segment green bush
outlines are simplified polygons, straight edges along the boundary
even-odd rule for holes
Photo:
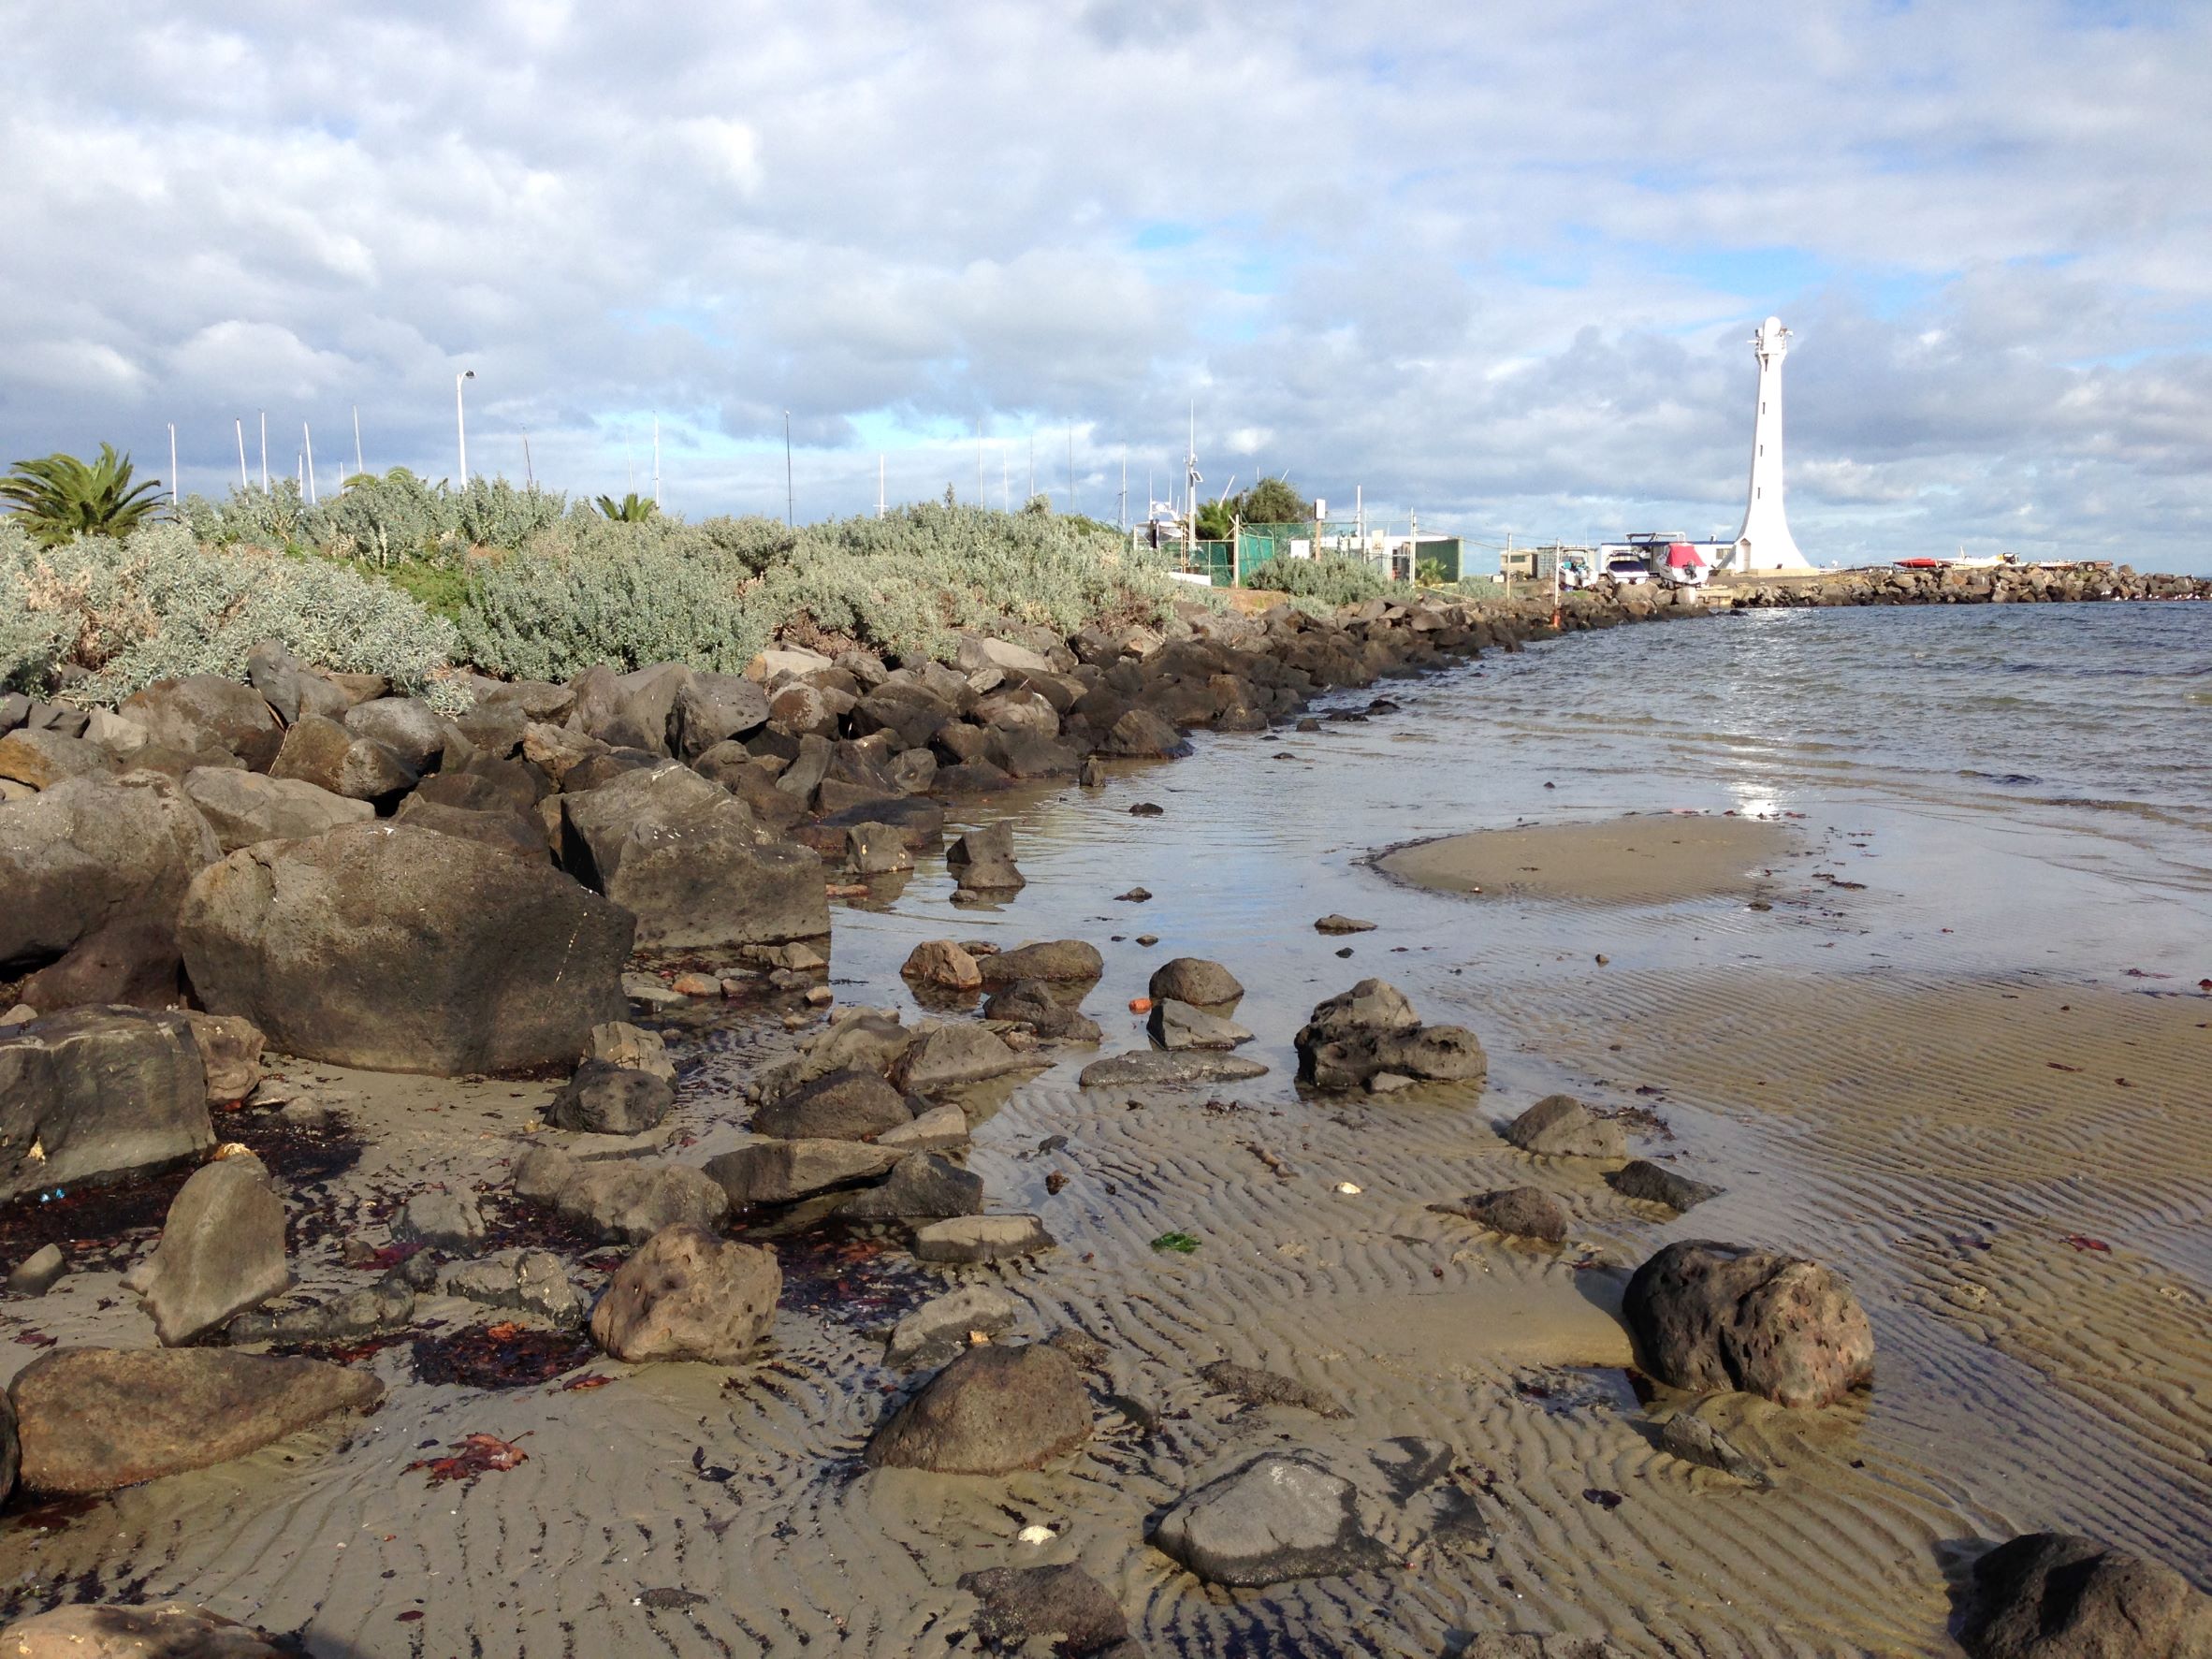
[[[575,513],[512,555],[484,562],[458,620],[463,655],[485,669],[508,676],[560,679],[602,661],[625,669],[665,659],[724,672],[738,672],[760,648],[785,633],[810,643],[859,642],[904,658],[950,655],[955,632],[1009,618],[1070,633],[1101,619],[1157,620],[1171,600],[1194,594],[1167,577],[1160,555],[1132,552],[1118,533],[1048,516],[924,504],[880,518],[858,517],[792,531],[768,519],[710,519],[695,527],[658,517],[632,523]]]
[[[226,549],[200,546],[185,525],[163,524],[139,530],[124,539],[82,538],[51,548],[36,547],[17,526],[0,518],[0,671],[8,686],[42,691],[55,687],[65,663],[82,672],[64,689],[72,702],[112,704],[156,679],[203,672],[242,678],[246,654],[259,640],[276,638],[309,662],[337,670],[384,673],[404,691],[429,694],[443,705],[459,701],[438,677],[453,655],[455,630],[396,589],[336,564],[240,546]]]
[[[402,467],[382,474],[357,474],[348,479],[341,493],[314,506],[306,505],[295,480],[280,479],[267,488],[234,488],[220,505],[196,494],[184,504],[184,518],[201,543],[311,550],[327,557],[359,559],[382,567],[422,559],[456,561],[472,547],[515,548],[561,521],[570,509],[564,493],[514,485],[503,478],[473,477],[458,490],[444,481],[431,486]]]
[[[1384,575],[1365,560],[1330,554],[1309,559],[1278,558],[1268,560],[1244,575],[1244,587],[1283,592],[1293,597],[1314,599],[1330,607],[1361,603],[1387,594],[1390,586]]]

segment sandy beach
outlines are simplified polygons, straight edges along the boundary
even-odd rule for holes
[[[1106,968],[1083,1002],[1104,1042],[1040,1053],[1044,1070],[968,1101],[989,1207],[1040,1215],[1058,1247],[996,1268],[917,1264],[895,1230],[735,1228],[774,1241],[787,1281],[769,1351],[758,1363],[628,1365],[549,1332],[532,1381],[423,1381],[425,1360],[460,1332],[533,1320],[437,1295],[362,1362],[388,1385],[386,1404],[229,1463],[68,1505],[16,1506],[0,1523],[0,1584],[19,1609],[87,1597],[186,1597],[333,1655],[954,1652],[979,1610],[961,1576],[994,1566],[1079,1563],[1107,1587],[1149,1652],[1443,1654],[1498,1632],[1601,1637],[1632,1654],[1947,1654],[1959,1578],[1980,1541],[2060,1525],[2199,1570],[2212,1532],[2202,1476],[2212,1423],[2205,1332],[2212,999],[2199,990],[2204,891],[2138,894],[2072,829],[2019,822],[1961,861],[1956,806],[1854,792],[1830,779],[1758,791],[1759,812],[1668,812],[1685,785],[1557,759],[1535,735],[1504,744],[1477,791],[1439,799],[1433,758],[1493,692],[1487,663],[1399,690],[1401,709],[1306,733],[1210,738],[1186,762],[1118,764],[1099,789],[1030,789],[975,816],[1013,819],[1027,887],[1001,903],[956,905],[941,858],[837,908],[827,982],[837,1001],[925,1013],[898,967],[924,939],[1088,939]],[[1834,1266],[1867,1305],[1878,1346],[1872,1391],[1814,1411],[1657,1388],[1638,1372],[1619,1307],[1629,1270],[1685,1237],[1770,1245]],[[307,1291],[362,1284],[341,1245],[384,1244],[396,1202],[429,1182],[478,1194],[498,1242],[544,1238],[545,1218],[507,1191],[557,1084],[420,1078],[283,1064],[358,1157],[294,1201],[295,1266]],[[1097,1413],[1090,1445],[1035,1472],[980,1478],[864,1467],[861,1450],[916,1377],[884,1366],[885,1332],[930,1296],[981,1282],[1018,1305],[1006,1343],[1074,1332]],[[1345,1466],[1414,1442],[1448,1454],[1419,1505],[1374,1495],[1388,1566],[1244,1591],[1206,1586],[1145,1540],[1180,1495],[1264,1449],[1305,1448]],[[1315,1003],[1372,974],[1402,985],[1424,1020],[1465,1025],[1489,1052],[1488,1084],[1420,1084],[1390,1096],[1302,1089],[1291,1038]],[[1161,960],[1189,953],[1229,965],[1265,1078],[1183,1089],[1082,1089],[1082,1066],[1145,1044],[1131,1000]],[[735,1138],[742,1089],[820,1025],[796,991],[654,1016],[679,1065],[677,1111],[646,1142],[694,1162]],[[1620,1127],[1630,1153],[1723,1190],[1686,1215],[1613,1191],[1621,1159],[1532,1157],[1499,1132],[1534,1100],[1564,1090]],[[10,1375],[49,1342],[151,1343],[115,1260],[1,1312]],[[1430,1206],[1521,1183],[1549,1191],[1568,1215],[1561,1245],[1512,1241]],[[1678,1411],[1710,1421],[1769,1474],[1763,1489],[1668,1454],[1656,1436]],[[1306,1404],[1245,1404],[1199,1374],[1222,1360],[1291,1378]],[[525,1458],[451,1482],[420,1466],[479,1433]],[[581,1285],[623,1251],[571,1244]],[[1376,924],[1349,937],[1313,929],[1331,911]]]

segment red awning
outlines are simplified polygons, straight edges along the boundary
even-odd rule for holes
[[[1669,545],[1666,562],[1671,569],[1693,568],[1699,562],[1694,548],[1688,544],[1676,543]]]

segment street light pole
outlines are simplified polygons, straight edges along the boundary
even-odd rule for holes
[[[795,528],[795,491],[793,481],[792,456],[791,414],[787,408],[783,413],[785,429],[787,471],[787,528]]]
[[[466,447],[465,426],[465,409],[463,400],[463,381],[475,377],[473,369],[456,374],[457,432],[458,446],[459,480],[461,487],[465,488],[469,479]]]
[[[174,423],[167,423],[171,460],[171,471],[172,512],[175,513],[179,507],[179,490],[177,473],[177,460],[176,431]]]

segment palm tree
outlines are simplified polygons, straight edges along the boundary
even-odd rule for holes
[[[597,504],[603,515],[610,520],[632,523],[642,522],[652,517],[657,510],[657,503],[648,498],[642,498],[633,491],[626,494],[618,502],[606,494],[597,497]]]
[[[127,454],[119,458],[111,444],[102,444],[100,458],[91,464],[61,452],[41,458],[18,461],[0,484],[0,499],[25,517],[32,538],[46,546],[61,545],[80,533],[120,537],[139,527],[158,507],[159,480],[132,484],[133,466]]]

